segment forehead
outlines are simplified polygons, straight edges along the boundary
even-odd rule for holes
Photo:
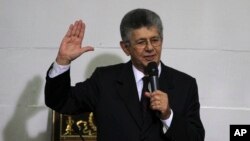
[[[131,34],[130,39],[133,40],[146,39],[154,37],[160,36],[157,27],[153,26],[149,27],[142,27],[131,31]]]

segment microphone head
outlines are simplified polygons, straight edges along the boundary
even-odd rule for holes
[[[158,76],[158,70],[157,63],[155,62],[149,62],[145,69],[146,74],[148,74],[150,76]]]

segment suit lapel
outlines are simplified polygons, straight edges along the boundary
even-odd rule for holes
[[[169,72],[169,68],[162,63],[161,62],[162,66],[162,70],[159,78],[160,89],[165,90],[174,88],[173,81],[173,77],[172,79],[173,75],[172,77],[170,70]]]
[[[123,100],[129,112],[134,119],[138,126],[141,128],[142,123],[141,116],[141,111],[140,106],[137,89],[134,76],[132,69],[132,65],[131,61],[124,65],[124,68],[122,69],[120,77],[118,79],[117,84],[116,86],[119,94]]]
[[[173,98],[174,94],[173,96],[174,87],[173,76],[171,73],[170,68],[169,68],[162,63],[161,62],[162,66],[162,70],[159,78],[159,84],[160,90],[168,94],[169,101],[170,103],[169,103],[171,107],[171,103],[171,102]]]

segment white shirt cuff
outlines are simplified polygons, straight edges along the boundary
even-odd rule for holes
[[[163,132],[166,133],[168,129],[171,125],[173,117],[173,113],[174,114],[172,110],[173,109],[170,109],[171,111],[170,117],[169,118],[165,120],[161,120],[163,124]]]
[[[68,69],[69,71],[70,65],[71,64],[67,65],[60,65],[55,61],[53,64],[53,66],[51,70],[49,72],[48,76],[51,78],[53,78],[67,71]]]

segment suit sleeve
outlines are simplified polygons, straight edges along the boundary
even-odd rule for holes
[[[170,127],[166,133],[165,132],[165,136],[168,140],[175,141],[184,141],[182,140],[189,141],[204,141],[205,133],[205,131],[200,118],[200,105],[199,101],[197,84],[195,80],[191,83],[188,93],[187,99],[186,101],[184,114],[180,115],[176,113],[173,110],[174,114],[173,119]]]
[[[48,73],[51,68],[51,66],[47,73],[46,79],[45,90],[45,104],[49,107],[57,112],[65,114],[79,114],[85,112],[90,112],[94,110],[95,108],[96,103],[97,99],[98,89],[96,81],[98,76],[93,73],[92,77],[83,82],[78,83],[74,86],[71,86],[70,73],[70,69],[62,74],[53,78],[48,77]]]

